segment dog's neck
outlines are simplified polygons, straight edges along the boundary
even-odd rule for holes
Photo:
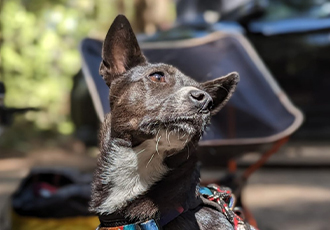
[[[165,213],[180,206],[186,206],[186,200],[195,198],[195,192],[199,177],[198,171],[196,168],[196,156],[189,152],[192,148],[192,141],[187,137],[179,136],[173,133],[169,134],[165,131],[160,131],[155,138],[146,140],[136,147],[131,147],[132,144],[119,138],[112,138],[108,128],[105,141],[101,146],[101,156],[99,162],[93,187],[93,193],[92,210],[100,214],[105,215],[115,213],[123,213],[127,218],[138,219],[152,218],[158,211]]]
[[[196,199],[196,187],[199,180],[199,171],[196,165],[197,160],[195,155],[192,155],[188,162],[186,159],[186,153],[184,150],[165,160],[165,164],[168,170],[161,179],[155,183],[145,192],[127,204],[120,212],[131,218],[137,218],[143,220],[153,218],[158,213],[165,215],[180,208],[188,209],[189,203],[193,203],[193,200]],[[171,165],[176,165],[172,169]]]

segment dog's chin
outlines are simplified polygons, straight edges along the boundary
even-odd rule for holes
[[[169,134],[174,134],[180,137],[190,137],[190,139],[197,136],[200,137],[202,136],[206,127],[210,122],[210,114],[194,114],[190,116],[187,115],[183,116],[177,116],[165,117],[161,120],[147,120],[140,124],[140,135],[136,139],[140,142],[144,141],[141,139],[157,138],[160,131],[164,131],[168,137]]]
[[[180,135],[185,135],[192,136],[199,135],[204,132],[203,131],[204,128],[197,125],[193,123],[188,121],[183,121],[185,122],[175,123],[171,123],[166,125],[166,129],[170,132],[172,132],[176,133]]]
[[[209,125],[210,121],[210,115],[208,114],[203,114],[201,115],[197,114],[199,115],[190,116],[186,116],[178,117],[174,119],[166,120],[168,121],[164,122],[166,127],[170,130],[181,133],[182,134],[186,134],[192,136],[199,135],[200,137],[203,133],[207,125]]]

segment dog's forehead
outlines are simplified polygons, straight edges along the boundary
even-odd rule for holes
[[[145,66],[140,66],[136,68],[138,69],[133,69],[131,77],[133,81],[156,72],[164,73],[168,81],[168,83],[172,83],[176,85],[177,86],[195,86],[195,87],[199,86],[199,83],[187,76],[183,73],[177,68],[171,65],[163,63],[159,63],[153,64],[154,63],[149,63]]]
[[[174,74],[172,75],[179,73],[177,72],[181,72],[178,69],[171,65],[163,63],[148,63],[147,68],[148,66],[149,70],[156,71],[164,71],[168,73],[169,74]]]

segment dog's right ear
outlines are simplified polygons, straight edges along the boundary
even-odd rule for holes
[[[102,55],[102,62],[100,66],[99,73],[103,78],[108,86],[110,87],[111,82],[117,77],[121,75],[130,69],[138,65],[146,63],[146,59],[143,55],[141,51],[136,38],[129,22],[124,15],[118,15],[115,19],[110,28],[107,34],[103,44]]]
[[[205,91],[209,93],[213,100],[213,108],[211,111],[211,115],[215,115],[228,101],[234,92],[239,81],[239,75],[237,72],[233,72],[225,76],[212,80],[202,83],[203,88],[204,87]]]

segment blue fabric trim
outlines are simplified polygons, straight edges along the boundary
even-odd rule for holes
[[[205,187],[199,187],[199,193],[203,195],[205,195],[212,196],[213,194],[209,188]]]
[[[235,203],[235,201],[234,197],[230,197],[230,200],[228,206],[231,210],[232,209]]]
[[[137,230],[136,225],[135,224],[131,224],[129,225],[125,225],[123,228],[123,230]]]
[[[142,230],[159,230],[159,229],[155,221],[153,219],[151,220],[150,220],[140,224],[138,225],[140,226]]]

